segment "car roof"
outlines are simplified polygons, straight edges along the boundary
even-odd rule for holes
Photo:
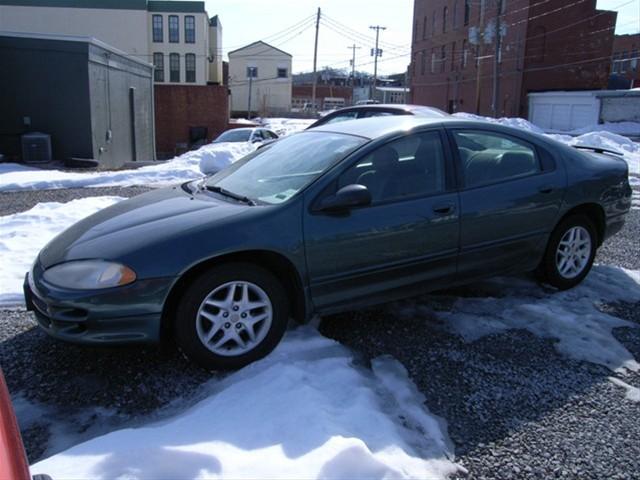
[[[437,108],[423,105],[403,104],[365,104],[361,105],[356,105],[345,107],[332,111],[331,114],[343,111],[373,110],[390,110],[388,109],[398,110],[415,113],[420,112],[424,112],[437,113],[443,116],[448,116],[447,113]]]
[[[234,131],[252,131],[257,129],[261,127],[242,127],[240,128],[235,128],[229,129],[222,133],[226,133]]]
[[[390,134],[411,130],[415,128],[427,126],[445,126],[465,128],[476,128],[511,134],[527,138],[537,138],[537,136],[523,130],[483,121],[471,120],[453,116],[441,117],[413,116],[382,116],[327,124],[305,131],[310,132],[324,132],[339,133],[358,136],[371,140]]]

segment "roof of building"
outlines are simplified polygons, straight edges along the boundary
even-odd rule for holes
[[[52,7],[69,8],[121,9],[128,10],[145,10],[153,12],[205,13],[205,6],[204,1],[186,1],[164,0],[59,0],[0,0],[0,6]]]
[[[272,49],[282,53],[283,54],[288,56],[291,57],[292,55],[263,41],[260,40],[247,45],[229,52],[228,53],[229,56],[237,52],[241,51],[259,44],[261,44],[270,49]]]

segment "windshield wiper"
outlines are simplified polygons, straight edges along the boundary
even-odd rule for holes
[[[206,185],[206,189],[213,192],[229,197],[247,204],[251,206],[255,206],[257,204],[252,200],[246,196],[240,195],[235,193],[218,186],[214,186]]]

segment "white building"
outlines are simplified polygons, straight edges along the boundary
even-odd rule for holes
[[[229,88],[231,92],[231,108],[232,112],[240,113],[249,111],[265,115],[279,114],[291,111],[292,97],[292,79],[291,75],[292,61],[291,55],[262,41],[258,41],[236,50],[229,52]],[[249,97],[251,97],[251,103],[249,107]]]
[[[0,31],[30,33],[89,36],[102,41],[124,52],[156,66],[155,77],[156,83],[205,85],[209,82],[222,83],[221,26],[218,19],[210,21],[202,1],[112,0],[88,0],[81,2],[74,0],[0,0]]]

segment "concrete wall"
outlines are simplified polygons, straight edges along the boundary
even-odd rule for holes
[[[248,107],[249,87],[249,80],[247,76],[247,67],[258,67],[258,76],[252,80],[252,88],[251,111],[266,115],[284,113],[290,111],[292,94],[292,80],[291,75],[292,61],[291,56],[262,42],[258,42],[229,54],[229,87],[231,91],[231,112],[246,112]],[[277,78],[277,68],[287,68],[287,78]]]
[[[90,44],[89,59],[89,85],[92,116],[91,120],[93,144],[93,158],[99,160],[101,167],[109,168],[121,166],[125,162],[141,160],[142,161],[155,160],[154,143],[153,88],[151,67],[142,65],[117,55],[111,55],[106,51]]]
[[[93,158],[93,152],[86,45],[67,42],[44,42],[33,39],[18,39],[0,36],[0,65],[6,66],[11,65],[11,69],[3,70],[0,76],[0,152],[17,159],[21,158],[20,135],[29,131],[38,131],[51,135],[53,160],[64,160],[71,157]],[[30,126],[24,125],[25,117],[30,120]]]
[[[227,129],[228,121],[228,91],[226,87],[217,85],[195,86],[188,86],[160,85],[156,84],[155,88],[156,148],[158,158],[170,158],[175,155],[177,145],[182,144],[188,147],[190,127],[207,127],[207,138],[211,140]]]
[[[640,92],[639,95],[614,97],[604,96],[600,98],[601,104],[602,104],[600,116],[601,122],[640,122]]]

